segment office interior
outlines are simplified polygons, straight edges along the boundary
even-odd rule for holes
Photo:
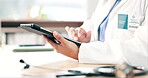
[[[69,0],[71,1],[67,0],[0,0],[0,9],[1,31],[1,45],[16,45],[35,44],[45,44],[45,40],[41,37],[38,35],[28,32],[26,32],[18,28],[17,28],[20,23],[35,23],[40,25],[51,30],[60,32],[62,35],[67,36],[67,34],[65,31],[64,26],[68,25],[72,27],[80,27],[83,21],[88,19],[91,17],[92,13],[93,12],[98,1],[99,0]],[[50,22],[56,24],[57,21],[60,25],[61,23],[58,22],[64,22],[61,24],[63,24],[62,26],[58,25],[54,25],[52,26]],[[71,22],[73,23],[68,23]],[[27,41],[26,39],[27,36]]]
[[[47,29],[54,31],[58,31],[62,36],[66,36],[67,38],[67,34],[64,28],[65,26],[78,27],[82,25],[84,20],[86,20],[90,18],[92,14],[95,9],[98,0],[0,0],[0,61],[2,62],[0,68],[0,77],[20,77],[20,68],[22,71],[22,69],[24,65],[17,62],[21,59],[23,59],[29,63],[35,65],[40,65],[61,60],[62,59],[71,59],[60,54],[57,54],[54,50],[50,51],[38,52],[40,51],[34,52],[22,52],[16,51],[18,52],[13,52],[13,48],[17,48],[21,45],[48,45],[44,48],[52,48],[45,40],[42,36],[29,32],[19,28],[19,24],[24,23],[34,23],[39,25]]]
[[[29,32],[18,27],[21,24],[28,24],[33,23],[38,25],[48,30],[54,31],[58,31],[62,36],[67,37],[68,37],[67,33],[64,28],[67,26],[73,27],[75,28],[81,26],[85,20],[90,19],[93,12],[99,0],[0,0],[0,78],[56,78],[52,76],[54,76],[64,70],[64,74],[68,69],[80,70],[83,71],[92,72],[94,68],[96,68],[102,66],[107,66],[109,65],[89,64],[80,64],[78,61],[71,58],[65,56],[55,51],[55,49],[41,36],[31,32]],[[113,78],[111,77],[85,77],[82,76],[77,78]],[[144,75],[145,76],[139,76],[133,78],[147,78],[148,76]],[[20,63],[20,59],[21,60],[25,61],[26,64],[22,63]],[[76,78],[75,76],[73,77],[66,77],[69,78]],[[24,69],[24,67],[28,68],[29,69]],[[126,77],[121,77],[124,78],[128,78]],[[59,72],[57,73],[57,69]],[[30,67],[26,66],[29,65]]]

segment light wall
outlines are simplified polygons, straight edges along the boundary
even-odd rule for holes
[[[92,15],[92,14],[94,11],[96,7],[99,0],[87,0],[87,19],[90,19]]]
[[[7,33],[7,35],[5,35],[2,37],[5,38],[4,36],[7,36],[7,42],[7,44],[13,44],[11,45],[16,44],[24,44],[28,42],[30,43],[28,44],[40,44],[45,43],[45,40],[41,37],[37,35],[28,33]],[[74,0],[74,1],[77,6],[76,8],[82,8],[82,9],[85,13],[86,17],[83,17],[82,18],[85,18],[86,21],[86,19],[90,19],[90,18],[93,12],[94,11],[97,4],[98,0]],[[0,0],[0,2],[7,1],[5,2],[10,1],[17,1],[15,0]],[[26,0],[27,1],[23,0],[20,0],[21,5],[23,1],[24,2],[29,1],[31,0]],[[64,33],[66,32],[62,32],[62,36],[63,35],[67,36],[68,35]],[[81,3],[77,3],[76,1],[81,1]],[[29,4],[27,5],[25,5],[31,7],[31,5]],[[34,3],[34,1],[32,0],[31,1],[31,3]],[[25,8],[25,7],[22,9],[20,10],[25,10]],[[57,0],[50,0],[53,1],[59,1]],[[3,38],[4,41],[5,43],[6,41],[6,39],[4,40]],[[65,6],[71,6],[69,5],[71,4],[67,5]],[[74,3],[73,6],[74,7],[75,7]],[[13,9],[14,11],[17,9]],[[83,21],[84,19],[80,20]],[[46,0],[41,0],[44,1]],[[1,6],[1,2],[0,4]],[[59,4],[61,4],[60,2]],[[21,6],[20,4],[19,6]],[[25,12],[27,11],[23,11]],[[10,12],[9,14],[11,14]],[[80,16],[82,15],[78,15]],[[78,17],[80,18],[81,18],[81,17]],[[77,20],[76,18],[75,20]],[[21,41],[20,39],[21,37]],[[26,39],[27,37],[27,41]]]
[[[9,20],[22,20],[30,18],[30,10],[31,10],[33,6],[39,5],[40,6],[40,10],[41,8],[46,15],[47,12],[48,16],[46,16],[46,19],[50,20],[65,21],[82,21],[86,19],[89,19],[91,16],[95,8],[98,1],[99,0],[0,0],[0,19]],[[44,14],[43,19],[45,19],[45,15]],[[36,19],[41,17],[35,17],[37,18],[33,18]],[[33,11],[33,12],[37,13],[37,12]],[[45,8],[42,7],[46,6],[45,7]],[[41,11],[37,11],[39,12]],[[41,13],[38,13],[39,14]]]

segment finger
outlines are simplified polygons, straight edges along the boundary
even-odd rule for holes
[[[74,40],[76,40],[77,42],[78,38],[78,30],[74,30],[73,34]]]
[[[71,38],[70,29],[70,27],[66,26],[65,29],[69,37],[70,38]]]
[[[75,30],[74,35],[74,40],[77,41],[78,41],[79,37],[78,39],[78,31],[80,28],[81,27],[77,27]]]
[[[81,28],[79,27],[78,27],[74,30],[79,30]]]
[[[75,30],[72,26],[69,30],[69,34],[68,34],[71,39],[74,39],[75,31]]]
[[[91,38],[91,31],[88,31],[87,34],[86,38],[89,39]]]
[[[44,35],[42,35],[47,41],[49,43],[54,47],[58,45],[55,43]]]
[[[77,41],[78,41],[78,37],[74,37],[74,40]]]
[[[86,32],[83,28],[79,28],[78,33],[78,37],[85,37],[87,33]]]
[[[66,26],[65,29],[68,33],[70,31],[70,27],[68,26]]]
[[[56,39],[63,45],[65,45],[67,41],[64,37],[61,36],[58,32],[54,31],[53,34]]]
[[[71,34],[73,34],[75,30],[73,27],[69,27],[71,28],[69,30]]]
[[[67,26],[66,25],[65,30],[66,30],[69,37],[69,38],[73,39],[73,36],[71,30],[72,32],[72,28],[71,28]]]

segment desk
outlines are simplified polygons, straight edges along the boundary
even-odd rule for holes
[[[88,68],[93,70],[93,68],[104,66],[108,66],[109,65],[104,65],[90,64],[81,64],[77,62],[79,61],[75,60],[62,60],[64,61],[60,61],[52,63],[41,65],[41,67],[52,68],[65,70],[72,69],[81,69],[81,71],[83,67],[84,71],[86,68],[88,71]],[[23,71],[26,72],[28,73],[26,74],[32,73],[32,75],[26,76],[28,75],[24,75],[24,77],[30,77],[30,76],[35,78],[36,76],[40,77],[39,76],[42,78],[42,76],[45,77],[47,77],[45,76],[52,78],[56,78],[52,75],[54,75],[62,71],[53,70],[49,70],[38,68],[33,67],[31,68]],[[104,77],[101,76],[97,77],[80,77],[81,78],[115,78],[113,77]],[[148,78],[148,73],[147,75],[134,77],[135,78]],[[75,77],[80,78],[76,76],[72,77],[66,77],[69,78],[77,78]],[[64,78],[63,76],[62,78]]]
[[[68,59],[72,59],[70,58],[69,58],[58,53],[54,51],[42,52],[14,52],[16,53],[12,52],[12,48],[13,50],[14,46],[1,46],[3,47],[0,51],[0,78],[9,78],[7,77],[12,78],[12,77],[15,78],[21,78],[22,76],[22,70],[24,66],[24,64],[22,64],[18,61],[21,59],[25,60],[28,63],[32,65],[34,65],[38,66],[46,64],[55,62],[60,61],[66,60]],[[59,58],[56,58],[57,57]]]
[[[0,59],[1,63],[0,70],[0,78],[3,77],[3,78],[6,77],[23,78],[52,78],[56,78],[52,75],[54,75],[61,72],[61,71],[53,71],[38,68],[32,67],[29,69],[24,70],[22,69],[24,65],[25,64],[21,64],[18,62],[20,58],[24,59],[28,64],[39,66],[46,68],[55,68],[65,70],[71,69],[84,68],[93,68],[91,69],[102,66],[107,66],[105,65],[89,64],[82,64],[78,63],[78,61],[67,57],[53,51],[54,52],[38,52],[22,53],[13,53],[9,47],[7,47],[6,50],[2,50],[2,52],[0,52]],[[144,75],[146,76],[142,76],[134,77],[135,78],[148,78],[148,75]],[[113,78],[111,77],[89,77],[92,78]],[[80,77],[83,78],[87,78],[85,77]],[[75,78],[74,76],[73,78]]]

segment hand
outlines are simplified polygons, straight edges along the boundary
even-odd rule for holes
[[[73,43],[67,40],[61,36],[60,35],[58,32],[54,31],[53,34],[53,35],[60,43],[61,44],[57,44],[52,41],[45,36],[43,34],[43,36],[53,47],[54,49],[55,47],[56,51],[69,57],[76,59],[78,59],[78,55],[79,49],[76,44]]]
[[[79,28],[81,27],[75,29],[71,27],[71,28],[67,26],[66,28],[65,26],[65,29],[67,32],[69,36],[69,38],[70,38],[79,42],[86,43],[90,42],[91,36],[91,31],[86,32],[83,28]]]

